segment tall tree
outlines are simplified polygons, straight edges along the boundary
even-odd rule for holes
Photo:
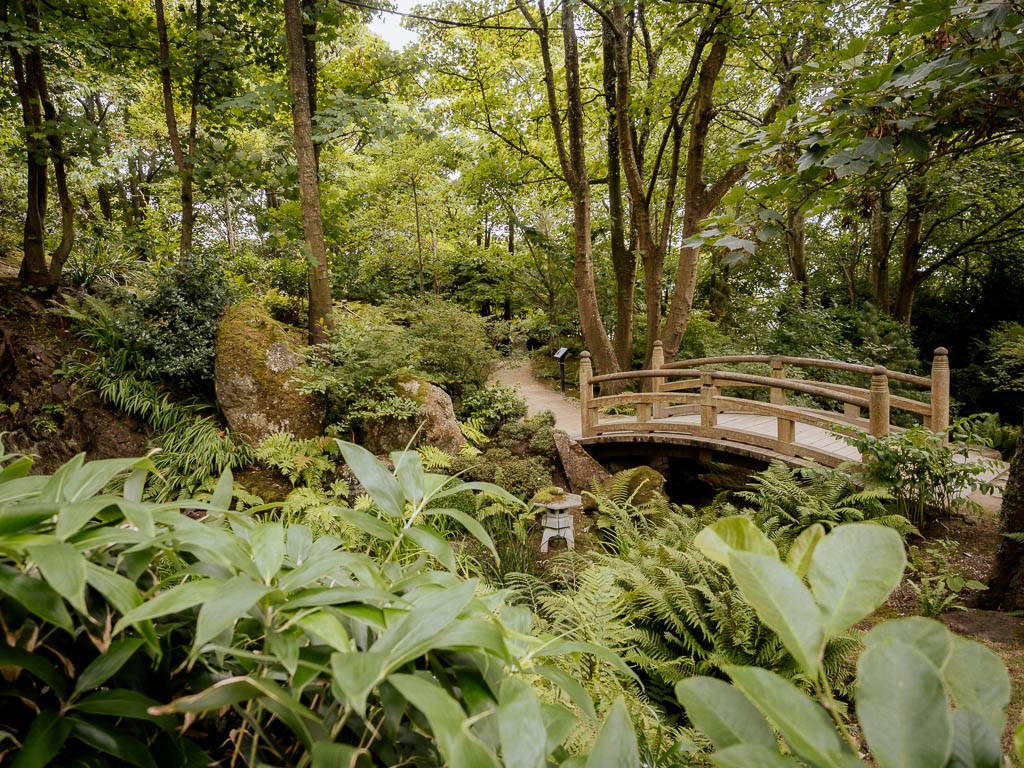
[[[304,42],[302,4],[301,0],[284,0],[289,90],[292,102],[293,135],[299,173],[299,187],[304,238],[308,254],[308,296],[309,310],[308,339],[311,344],[325,343],[330,325],[332,303],[322,219],[318,175],[318,163],[313,138],[308,75],[306,68],[306,47]]]

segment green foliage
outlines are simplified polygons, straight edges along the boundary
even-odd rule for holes
[[[939,539],[930,546],[913,546],[909,548],[908,571],[914,576],[908,582],[919,600],[922,616],[935,617],[950,609],[965,610],[965,606],[961,602],[963,590],[983,591],[988,589],[987,585],[970,578],[966,578],[961,569],[952,565],[951,558],[958,553],[959,546],[955,541]]]
[[[32,462],[21,457],[0,456],[0,609],[8,639],[0,661],[5,668],[3,733],[17,745],[15,765],[32,766],[94,758],[97,749],[134,766],[206,765],[237,753],[239,743],[252,761],[323,765],[359,759],[361,764],[387,766],[414,756],[420,765],[519,766],[527,748],[536,764],[562,765],[573,758],[563,745],[576,722],[596,723],[594,701],[557,666],[582,653],[599,653],[626,674],[625,666],[604,650],[531,633],[530,614],[452,573],[453,556],[448,544],[417,526],[421,518],[452,514],[441,506],[450,495],[479,489],[514,503],[500,488],[456,485],[421,471],[411,454],[395,455],[395,475],[359,447],[343,443],[340,449],[383,517],[346,510],[345,519],[390,547],[382,562],[341,548],[336,538],[315,536],[306,525],[264,521],[228,509],[233,478],[225,471],[209,502],[180,502],[205,513],[202,521],[180,514],[176,505],[141,502],[148,462],[131,459],[86,463],[81,455],[50,476],[26,476]],[[604,766],[609,743],[635,763],[635,737],[619,703],[601,728],[591,765]],[[402,566],[393,557],[404,540],[445,567],[434,571],[421,556]],[[488,548],[491,540],[475,520],[454,516]],[[124,495],[107,494],[102,489],[125,472]],[[540,682],[558,692],[542,703],[536,691]],[[184,729],[185,720],[203,719],[205,727]]]
[[[825,643],[881,605],[902,577],[906,557],[899,536],[891,530],[861,523],[841,524],[814,545],[805,582],[796,570],[738,539],[725,558],[743,594],[764,622],[773,628],[815,683],[813,697],[768,670],[755,667],[726,666],[733,685],[709,678],[692,677],[678,683],[675,690],[693,724],[709,738],[716,750],[711,760],[718,766],[784,765],[830,768],[863,764],[856,730],[840,714],[820,660]],[[882,768],[932,768],[936,766],[995,766],[1001,764],[1001,739],[1010,697],[1010,680],[999,657],[979,643],[956,636],[940,624],[921,617],[882,622],[865,635],[866,650],[859,656],[855,699],[857,720],[874,764]],[[783,756],[774,732],[779,734],[793,758]]]
[[[322,486],[327,476],[335,471],[333,457],[337,455],[335,441],[329,437],[298,439],[287,433],[276,433],[263,440],[255,450],[255,458],[266,466],[279,470],[293,486],[301,484],[318,490]]]
[[[1015,453],[1021,430],[1021,426],[1003,425],[999,414],[994,413],[982,413],[973,415],[973,435],[982,440],[984,444],[991,447],[999,452],[1003,460],[1009,461]]]
[[[182,263],[159,267],[156,271],[151,289],[137,294],[123,295],[124,311],[116,315],[116,328],[122,334],[125,343],[137,352],[150,374],[167,378],[186,391],[208,391],[213,380],[214,339],[218,323],[225,307],[239,296],[240,292],[214,257],[197,253]]]
[[[894,497],[886,487],[859,489],[853,476],[842,470],[820,467],[790,468],[779,461],[773,461],[766,470],[751,475],[750,489],[736,492],[737,497],[751,506],[743,512],[751,515],[759,527],[777,541],[789,543],[810,526],[819,524],[828,529],[845,522],[870,521],[896,529],[904,535],[918,532],[905,516],[891,513],[887,505]],[[730,505],[725,505],[724,514],[736,513]]]
[[[850,428],[846,441],[860,452],[864,459],[864,473],[871,483],[886,488],[895,499],[897,513],[920,526],[933,516],[974,509],[978,506],[965,497],[972,491],[992,492],[994,486],[980,477],[992,466],[992,461],[971,457],[968,442],[948,442],[961,436],[969,439],[973,433],[971,420],[962,419],[955,422],[944,432],[936,433],[920,425],[879,438]]]
[[[481,420],[483,432],[492,433],[504,424],[525,418],[527,414],[526,404],[515,387],[497,384],[490,387],[483,387],[468,391],[462,398],[460,404],[460,414],[468,418]]]

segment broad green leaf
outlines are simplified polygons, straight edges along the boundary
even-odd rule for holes
[[[0,485],[11,480],[21,478],[27,476],[32,466],[32,459],[28,457],[22,457],[6,465],[0,472]]]
[[[1021,720],[1014,732],[1013,740],[1014,746],[1018,761],[1024,764],[1024,711],[1021,712]]]
[[[754,667],[727,666],[723,669],[732,679],[734,683],[768,718],[775,726],[793,752],[802,759],[822,768],[833,768],[840,765],[839,756],[842,752],[842,744],[833,724],[825,710],[794,685],[769,671]]]
[[[500,564],[500,559],[493,542],[490,536],[479,521],[463,511],[444,508],[446,509],[430,509],[424,513],[427,517],[442,515],[450,517],[454,519],[462,525],[471,534],[492,553],[498,563]]]
[[[566,671],[558,667],[547,665],[539,665],[532,668],[528,671],[542,676],[549,680],[563,690],[569,697],[570,701],[581,710],[586,716],[596,720],[597,714],[594,708],[592,697],[580,683]]]
[[[12,597],[29,611],[45,620],[70,632],[73,628],[71,617],[60,595],[51,587],[41,580],[27,576],[0,562],[0,590]]]
[[[352,650],[350,638],[343,625],[335,616],[326,611],[316,611],[299,619],[296,623],[306,632],[318,638],[337,651],[346,653]]]
[[[818,544],[825,536],[825,530],[822,525],[815,523],[802,531],[791,546],[787,554],[786,563],[795,574],[802,579],[806,576],[815,550]]]
[[[556,751],[566,740],[579,722],[579,718],[572,712],[560,705],[542,704],[541,710],[546,732],[546,740],[545,751],[548,755]]]
[[[233,493],[233,476],[230,467],[225,467],[219,477],[210,501],[211,508],[221,510],[230,510]]]
[[[265,584],[269,585],[278,573],[283,563],[285,553],[284,528],[280,522],[259,524],[252,533],[251,542],[252,556],[261,577]]]
[[[147,468],[143,467],[138,467],[133,471],[125,482],[123,491],[124,499],[141,503],[147,477],[149,472]]]
[[[74,692],[76,696],[83,692],[99,687],[118,671],[144,642],[141,638],[123,638],[113,641],[105,652],[96,657],[81,673],[76,680]]]
[[[366,751],[350,745],[326,741],[313,742],[311,755],[312,761],[312,768],[359,768],[361,758],[365,755]]]
[[[347,464],[373,500],[385,513],[394,518],[404,517],[405,499],[397,480],[370,452],[358,445],[339,440],[337,442]]]
[[[953,733],[952,714],[938,669],[923,653],[902,643],[889,641],[867,648],[858,660],[856,707],[859,722],[873,756],[880,768],[933,768],[946,765],[951,753]]]
[[[459,619],[448,626],[435,636],[432,645],[436,648],[462,648],[482,651],[486,650],[506,662],[513,663],[514,659],[510,657],[505,639],[506,634],[498,624],[492,621],[481,619]]]
[[[694,539],[693,544],[708,558],[722,565],[729,566],[729,555],[735,551],[752,553],[778,559],[778,550],[752,520],[746,517],[737,515],[723,518],[704,528]]]
[[[820,653],[824,642],[820,612],[806,586],[791,570],[776,559],[764,555],[732,550],[729,559],[730,570],[745,599],[753,606],[760,619],[777,634],[787,650],[791,653],[805,673],[813,679],[817,678]]]
[[[76,502],[65,503],[60,506],[57,518],[55,533],[59,541],[64,541],[76,533],[91,519],[97,514],[108,507],[116,505],[123,500],[116,497],[103,495]]]
[[[390,659],[387,654],[371,651],[364,652],[333,653],[330,658],[334,686],[340,691],[339,699],[346,701],[351,708],[361,715],[365,712],[367,698],[371,690],[387,675]]]
[[[114,689],[95,692],[73,704],[74,710],[82,713],[147,720],[153,722],[165,731],[173,731],[179,723],[177,719],[170,715],[157,716],[149,713],[149,709],[159,705],[158,701],[136,691],[127,689]]]
[[[123,614],[131,610],[142,602],[142,597],[132,581],[117,573],[91,562],[86,562],[86,582],[97,591],[117,610]]]
[[[498,722],[503,763],[506,768],[544,768],[546,761],[546,729],[539,700],[531,688],[519,678],[512,676],[505,679],[501,684],[498,700]]]
[[[429,528],[415,525],[405,529],[402,534],[436,558],[446,568],[453,573],[458,569],[450,543],[444,538]]]
[[[63,700],[67,694],[64,679],[58,669],[42,654],[30,652],[4,643],[0,645],[0,667],[20,668],[31,674],[50,687],[59,698]]]
[[[522,508],[526,506],[525,502],[497,485],[481,481],[464,482],[446,486],[443,490],[432,495],[430,499],[434,501],[467,491],[480,491],[499,498],[517,507]]]
[[[31,501],[7,505],[0,509],[0,534],[5,536],[20,532],[52,517],[58,513],[60,507],[52,502],[44,502]],[[17,480],[0,487],[0,492],[5,492],[18,484],[38,479],[40,475]],[[6,500],[0,497],[0,504],[4,504]]]
[[[295,523],[288,525],[286,533],[286,555],[293,566],[301,565],[307,556],[312,545],[312,532],[308,525]]]
[[[158,768],[148,747],[140,740],[126,731],[110,727],[79,716],[68,716],[71,723],[71,735],[94,749],[111,755],[138,768]]]
[[[393,451],[391,456],[395,469],[395,476],[406,499],[415,505],[419,504],[425,493],[424,472],[421,457],[417,451]]]
[[[797,768],[801,764],[792,758],[782,756],[777,748],[768,748],[758,744],[738,744],[713,754],[710,758],[716,768]]]
[[[71,545],[63,541],[50,544],[29,547],[28,552],[37,565],[46,582],[78,609],[85,613],[84,594],[86,567],[86,559]]]
[[[592,747],[586,763],[586,768],[640,768],[641,764],[635,730],[627,712],[623,699],[619,697],[615,701]]]
[[[298,665],[300,656],[299,641],[300,631],[290,628],[282,631],[271,631],[267,634],[267,638],[271,652],[275,656],[290,675],[295,675]]]
[[[980,643],[954,636],[953,651],[940,673],[947,686],[957,707],[970,709],[985,719],[995,733],[1002,734],[1006,724],[1006,707],[1010,704],[1011,689],[1009,677],[1003,661],[992,651]]]
[[[865,646],[869,647],[888,642],[900,642],[915,648],[925,655],[938,669],[942,668],[953,652],[954,637],[944,625],[937,621],[920,617],[906,617],[882,622],[871,629],[865,637]]]
[[[374,515],[358,510],[340,507],[333,506],[326,508],[333,514],[374,537],[384,541],[391,542],[395,539],[396,535],[391,526],[384,522]]]
[[[223,586],[224,582],[219,579],[201,579],[188,582],[166,589],[125,614],[114,627],[113,633],[117,634],[127,627],[143,620],[156,618],[188,609],[205,602],[216,594]]]
[[[21,747],[11,764],[11,768],[44,768],[51,764],[51,760],[63,747],[71,728],[71,722],[53,709],[45,709],[36,716],[32,723]]]
[[[899,139],[901,148],[910,154],[913,158],[919,162],[923,162],[927,160],[929,152],[929,144],[926,136],[920,132],[910,131],[904,131],[900,133]]]
[[[995,731],[983,716],[973,710],[958,708],[953,713],[953,723],[954,729],[953,746],[951,758],[946,768],[1001,768],[1003,761],[1001,738],[1001,732]]]
[[[734,745],[743,744],[758,745],[776,753],[778,749],[776,739],[769,724],[762,714],[742,692],[722,680],[708,677],[690,677],[678,682],[675,687],[676,697],[685,708],[686,713],[693,725],[709,739],[717,750],[723,750]]]
[[[592,643],[577,641],[554,641],[546,644],[541,648],[533,652],[534,658],[548,658],[573,653],[589,653],[608,663],[620,673],[640,683],[640,679],[637,675],[623,660],[620,656],[613,651],[603,646]]]
[[[468,717],[459,704],[439,685],[420,676],[408,674],[395,674],[388,677],[388,681],[414,706],[426,716],[437,740],[439,750],[450,765],[478,768],[499,768],[499,763],[494,756],[464,724]]]
[[[455,586],[430,589],[425,596],[419,599],[414,607],[396,622],[374,643],[371,650],[378,653],[384,653],[392,657],[393,669],[431,649],[433,640],[454,621],[472,599],[477,585],[477,580],[468,580]]]
[[[808,579],[815,599],[821,607],[824,632],[827,638],[833,637],[862,619],[881,605],[901,581],[906,559],[902,538],[896,531],[882,526],[865,523],[839,525],[816,546],[808,574]]]
[[[226,581],[222,587],[206,600],[199,611],[192,652],[199,653],[203,646],[222,632],[232,626],[238,619],[247,614],[254,604],[271,590],[266,585],[257,583],[244,574],[240,574]]]

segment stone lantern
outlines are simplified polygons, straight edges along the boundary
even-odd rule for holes
[[[542,524],[543,532],[540,551],[547,554],[551,539],[560,537],[564,539],[568,549],[574,549],[574,522],[573,511],[582,511],[583,500],[580,495],[569,493],[559,487],[551,487],[536,494],[531,502],[536,506],[541,507],[545,510],[542,517]]]

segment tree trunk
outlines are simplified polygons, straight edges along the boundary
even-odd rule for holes
[[[1024,535],[1024,437],[1018,441],[1018,446],[1009,468],[1009,475],[1002,499],[999,530],[1001,535],[989,591],[984,594],[983,601],[987,608],[1005,611],[1024,611],[1024,543],[1007,538],[1006,534]]]
[[[616,281],[616,304],[615,353],[620,369],[627,370],[632,367],[633,326],[633,306],[637,266],[636,256],[626,248],[622,194],[618,120],[616,110],[616,72],[614,31],[606,20],[602,22],[603,82],[607,121],[606,131],[611,260]],[[628,117],[623,115],[623,121],[628,123]]]
[[[893,312],[894,317],[904,324],[910,326],[914,294],[921,279],[918,270],[922,247],[921,238],[924,214],[926,206],[924,181],[919,176],[908,180],[906,184],[907,209],[904,241],[901,256],[900,275]]]
[[[888,265],[891,234],[891,204],[888,193],[885,189],[873,192],[871,202],[869,245],[871,257],[871,278],[873,298],[877,306],[887,314],[890,310]]]
[[[804,221],[804,215],[800,208],[789,203],[786,212],[787,217],[785,237],[785,244],[790,271],[793,283],[800,286],[801,293],[805,298],[809,295],[810,291],[806,257]]]
[[[289,89],[292,100],[293,131],[299,174],[299,187],[305,244],[309,252],[309,317],[308,336],[310,345],[326,342],[328,329],[331,325],[331,294],[328,274],[327,257],[323,233],[315,151],[313,143],[303,37],[301,0],[284,0],[285,22],[288,56]]]
[[[425,295],[423,265],[423,253],[421,231],[421,224],[416,181],[413,177],[411,181],[414,201],[417,249],[419,283],[420,294],[421,298]]]
[[[229,253],[233,259],[235,255],[235,237],[232,208],[229,195],[225,194],[223,202],[227,240]]]

